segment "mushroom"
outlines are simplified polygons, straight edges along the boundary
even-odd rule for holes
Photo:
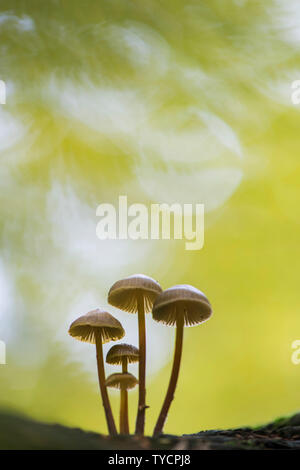
[[[108,302],[112,305],[130,313],[138,313],[139,343],[139,351],[140,355],[139,366],[139,393],[138,408],[135,433],[142,436],[144,433],[146,402],[146,343],[145,320],[145,313],[150,312],[154,301],[158,294],[162,292],[160,285],[153,278],[140,274],[136,274],[116,282],[111,288],[108,295]]]
[[[103,348],[102,344],[114,340],[119,340],[126,334],[120,322],[110,314],[107,312],[99,309],[95,309],[80,317],[71,324],[69,330],[69,334],[73,337],[81,341],[88,342],[96,345],[96,353],[99,385],[109,433],[113,435],[117,434],[116,427],[113,416],[105,383],[105,374],[103,356]]]
[[[116,365],[121,363],[122,367],[122,373],[127,373],[128,363],[138,362],[139,358],[139,352],[137,348],[133,346],[128,344],[123,343],[112,346],[107,354],[106,359],[107,363]],[[129,434],[128,410],[123,417],[122,426],[122,433]],[[123,394],[123,400],[125,403],[126,410],[128,408],[127,404],[128,400],[128,393],[126,388]],[[121,394],[121,402],[122,400],[122,392]]]
[[[118,365],[118,364],[122,365],[122,372],[127,372],[128,363],[134,363],[139,361],[139,350],[135,346],[123,343],[112,346],[108,352],[106,358],[106,362],[109,364]]]
[[[169,288],[160,294],[156,299],[153,306],[153,319],[170,326],[176,326],[176,337],[173,364],[171,375],[166,395],[156,424],[154,430],[153,436],[162,433],[163,427],[173,398],[177,383],[180,366],[182,352],[183,334],[184,326],[194,326],[208,320],[212,313],[212,307],[206,296],[201,291],[190,285],[178,285]]]
[[[127,390],[135,387],[138,382],[136,378],[131,374],[126,372],[124,373],[115,373],[109,376],[106,380],[106,386],[109,387],[120,389],[120,434],[129,434],[128,413],[128,395]]]

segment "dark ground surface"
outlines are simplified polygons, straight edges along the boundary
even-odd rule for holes
[[[119,436],[115,438],[110,438],[106,436],[84,431],[80,429],[70,428],[55,424],[48,424],[37,422],[21,416],[0,412],[0,449],[13,449],[17,450],[30,449],[38,450],[43,449],[64,449],[99,450],[103,449],[110,450],[136,450],[141,449],[160,450],[191,450],[195,449],[202,450],[252,450],[259,449],[263,450],[282,449],[300,450],[300,413],[288,418],[279,419],[272,423],[258,428],[244,428],[229,430],[217,430],[200,432],[197,434],[178,436],[164,435],[155,439],[148,437],[142,438]]]

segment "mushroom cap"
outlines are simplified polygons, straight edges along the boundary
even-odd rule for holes
[[[159,322],[165,323],[167,325],[172,326],[176,325],[177,320],[180,316],[183,317],[185,326],[194,326],[208,320],[212,313],[212,308],[210,303],[204,293],[192,286],[188,285],[177,285],[167,289],[158,296],[155,301],[153,307],[153,319]]]
[[[144,299],[145,311],[146,313],[151,311],[155,299],[162,291],[162,289],[158,282],[153,279],[152,278],[142,274],[136,274],[118,281],[110,288],[108,295],[108,302],[112,305],[125,311],[132,313],[136,313],[138,309],[138,298],[141,293]]]
[[[97,308],[78,318],[70,325],[69,332],[70,335],[81,341],[87,342],[95,344],[96,340],[96,334],[101,332],[102,344],[113,340],[119,340],[126,334],[120,322],[108,312]]]
[[[106,362],[110,364],[122,364],[122,358],[126,358],[129,363],[139,362],[139,350],[135,346],[123,343],[121,344],[117,344],[111,347],[107,354],[106,358]]]
[[[107,378],[105,383],[107,387],[115,388],[120,389],[126,389],[126,390],[134,388],[138,383],[138,381],[135,376],[130,373],[126,372],[128,373],[116,373],[112,374]]]

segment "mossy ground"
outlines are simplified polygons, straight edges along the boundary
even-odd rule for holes
[[[154,439],[150,437],[138,438],[134,436],[118,436],[114,438],[74,428],[70,428],[55,424],[40,423],[21,416],[5,412],[0,413],[0,449],[30,449],[37,450],[41,449],[96,450],[104,449],[109,450],[143,450],[147,449],[154,450],[217,450],[284,449],[300,449],[300,413],[286,418],[280,418],[269,424],[256,428],[242,428],[230,430],[213,430],[200,432],[196,434],[179,436],[164,435]]]

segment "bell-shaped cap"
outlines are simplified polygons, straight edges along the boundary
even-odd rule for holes
[[[183,317],[185,326],[194,326],[208,320],[212,313],[212,308],[210,303],[204,293],[192,286],[188,285],[177,285],[167,289],[158,296],[155,301],[153,307],[153,319],[159,322],[165,323],[167,325],[172,326],[176,325],[178,319]]]
[[[132,363],[140,361],[139,360],[139,350],[135,346],[123,343],[121,344],[117,344],[111,347],[107,354],[106,358],[106,362],[110,364],[122,364],[122,361],[124,358],[127,359],[128,363]]]
[[[136,313],[138,309],[138,299],[141,295],[144,300],[145,312],[150,312],[152,308],[154,300],[162,291],[162,289],[158,282],[153,279],[152,278],[142,274],[136,274],[116,282],[110,289],[108,295],[108,302],[115,307],[119,308],[122,310],[132,313]]]
[[[116,373],[112,374],[107,378],[105,383],[107,387],[108,387],[126,390],[134,388],[138,383],[138,380],[131,373],[125,372],[127,373]]]
[[[120,322],[108,312],[100,309],[95,309],[82,316],[77,319],[70,325],[69,332],[70,335],[78,340],[95,344],[96,340],[96,334],[101,334],[102,344],[114,340],[119,340],[126,334]]]

